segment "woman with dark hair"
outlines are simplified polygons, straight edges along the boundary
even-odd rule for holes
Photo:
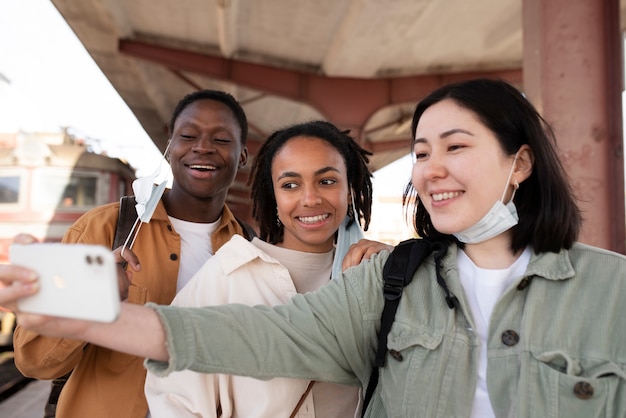
[[[412,132],[416,132],[418,123],[425,111],[435,104],[447,99],[474,114],[484,126],[492,132],[506,155],[513,156],[525,144],[532,152],[534,163],[530,175],[516,192],[514,201],[519,217],[518,225],[512,229],[511,250],[518,251],[529,245],[537,252],[557,252],[564,248],[570,248],[578,236],[581,222],[581,215],[572,195],[568,180],[556,152],[556,141],[550,127],[541,117],[527,100],[512,86],[505,83],[489,80],[474,80],[476,81],[450,85],[434,92],[418,104],[413,117]],[[428,211],[418,198],[414,215],[415,229],[420,236],[451,240],[453,237],[437,230],[433,225]],[[410,182],[403,198],[405,202],[413,201],[415,190]]]
[[[626,333],[618,321],[626,317],[626,256],[575,242],[582,221],[548,126],[521,93],[505,82],[479,79],[443,86],[418,104],[413,122],[415,160],[407,200],[416,199],[415,226],[424,239],[439,242],[438,250],[424,260],[404,292],[386,343],[389,353],[365,417],[626,417]],[[121,319],[109,325],[18,315],[18,319],[39,331],[79,337],[147,357],[146,366],[154,373],[163,376],[183,368],[207,373],[224,372],[264,378],[284,376],[366,386],[375,355],[383,305],[382,274],[388,255],[385,251],[344,272],[342,278],[313,293],[293,297],[286,306],[252,308],[234,305],[188,309],[165,306],[124,306]]]
[[[260,237],[248,242],[244,239],[235,238],[223,246],[200,270],[172,302],[177,306],[202,306],[235,303],[250,305],[275,305],[285,303],[296,294],[316,290],[329,282],[333,264],[340,266],[348,246],[358,240],[361,218],[366,229],[369,223],[372,199],[371,174],[367,166],[369,153],[363,149],[347,134],[328,122],[314,121],[291,126],[273,133],[261,147],[254,161],[249,181],[253,203],[251,212],[259,224]],[[148,372],[145,390],[152,417],[287,417],[291,416],[346,417],[357,415],[360,396],[358,387],[299,379],[278,378],[266,381],[245,377],[180,371],[162,379]],[[369,242],[380,250],[385,244]],[[344,239],[354,231],[353,238]]]
[[[323,121],[315,121],[291,126],[273,133],[263,145],[256,156],[249,182],[253,204],[252,208],[253,216],[259,223],[260,239],[274,244],[282,241],[285,229],[277,224],[275,185],[273,181],[272,173],[273,167],[272,162],[275,156],[288,140],[301,136],[316,138],[326,141],[336,149],[345,161],[347,176],[354,198],[354,213],[360,214],[358,218],[363,218],[364,224],[363,228],[367,230],[371,214],[372,192],[371,174],[367,166],[369,153],[362,148],[344,132],[339,131],[334,125]],[[305,150],[305,155],[315,150],[313,148]]]

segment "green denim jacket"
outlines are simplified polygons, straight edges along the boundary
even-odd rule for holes
[[[494,308],[489,329],[487,381],[490,398],[497,417],[582,417],[626,417],[626,327],[622,321],[626,320],[626,256],[577,243],[572,249],[532,256],[526,272],[507,289]],[[180,309],[153,305],[164,322],[171,359],[169,363],[145,361],[151,372],[163,375],[173,371],[189,368],[195,371],[247,375],[259,378],[282,376],[321,380],[366,387],[374,357],[382,307],[382,268],[389,253],[384,252],[344,273],[344,279],[335,281],[316,292],[294,297],[289,304],[275,308],[238,306]],[[459,279],[455,261],[457,248],[452,245],[443,260],[442,273],[450,289],[460,300],[460,309],[450,309],[435,278],[435,267],[432,257],[425,261],[404,293],[388,341],[389,354],[381,371],[379,384],[365,416],[372,417],[469,417],[476,386],[479,338],[474,333],[473,319]]]

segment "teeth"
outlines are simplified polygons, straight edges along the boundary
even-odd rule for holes
[[[450,199],[458,196],[462,193],[460,192],[445,192],[443,193],[433,194],[432,197],[434,201],[440,201]]]
[[[320,215],[308,217],[298,217],[299,220],[304,223],[308,224],[312,224],[321,221],[329,217],[328,213],[323,215]]]
[[[193,169],[202,170],[210,170],[208,171],[216,170],[216,167],[211,165],[189,165],[189,168]]]

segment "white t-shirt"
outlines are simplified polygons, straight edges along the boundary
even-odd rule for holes
[[[176,292],[178,293],[188,282],[193,276],[214,253],[211,242],[211,235],[218,227],[221,220],[221,216],[216,222],[210,223],[197,223],[185,221],[169,216],[169,219],[175,230],[181,236],[181,244],[179,270],[178,275]]]
[[[465,291],[473,316],[477,334],[480,338],[478,372],[478,381],[470,418],[488,418],[495,417],[488,395],[486,382],[487,362],[487,341],[490,318],[495,304],[507,288],[519,277],[524,273],[530,260],[531,250],[527,247],[520,256],[512,265],[505,269],[486,269],[476,266],[463,250],[459,250],[457,254],[457,263],[461,283]]]

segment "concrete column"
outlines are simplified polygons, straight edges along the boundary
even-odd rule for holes
[[[623,75],[619,0],[523,0],[524,61],[523,66],[524,91],[554,129],[562,159],[570,177],[585,219],[580,241],[624,253],[625,248],[624,171],[621,97]]]

